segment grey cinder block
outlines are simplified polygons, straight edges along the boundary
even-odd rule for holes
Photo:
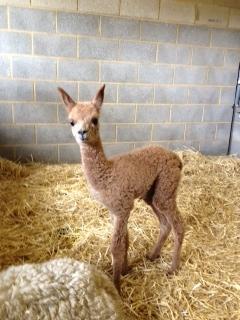
[[[139,67],[139,81],[141,82],[150,83],[169,84],[173,82],[173,69],[172,67],[155,64],[141,64]]]
[[[162,63],[179,64],[189,64],[191,60],[192,50],[193,49],[189,46],[180,45],[172,44],[159,44],[158,53],[158,61]]]
[[[10,28],[14,29],[32,31],[51,32],[55,32],[56,30],[56,13],[54,12],[44,10],[37,10],[33,9],[21,8],[10,7]]]
[[[38,162],[53,163],[57,163],[58,161],[58,150],[57,145],[34,145],[30,146],[22,146],[16,147],[16,159],[21,161],[24,162],[29,162],[33,161]]]
[[[40,82],[36,82],[35,86],[36,94],[36,101],[55,102],[62,101],[60,97],[60,95],[57,89],[57,87],[61,87],[69,93],[74,100],[77,100],[78,96],[78,88],[76,83],[71,82],[50,82],[38,81]]]
[[[153,88],[154,87],[150,86],[149,86],[127,85],[129,86],[119,86],[118,98],[120,103],[152,103],[153,99]]]
[[[0,28],[7,28],[7,7],[5,6],[0,6]]]
[[[100,129],[100,134],[102,141],[106,142],[109,141],[115,141],[116,139],[116,125],[105,124],[101,124]]]
[[[101,83],[91,83],[85,82],[79,84],[79,100],[82,101],[90,101],[93,99],[101,85]],[[104,102],[107,103],[113,103],[117,101],[117,85],[113,84],[107,84],[105,89],[105,93]]]
[[[12,104],[8,103],[0,103],[0,123],[4,124],[7,123],[12,123],[13,119],[12,116]]]
[[[94,81],[98,80],[99,67],[98,62],[89,61],[69,60],[60,60],[59,63],[59,73],[58,75],[59,79],[63,80],[90,81]]]
[[[197,67],[193,67],[195,66],[188,67],[176,66],[175,69],[175,73],[174,82],[177,84],[203,84],[207,82],[207,68]]]
[[[228,48],[240,48],[240,35],[239,31],[232,30],[228,30],[214,29],[212,32],[212,45],[214,46]]]
[[[77,39],[74,37],[44,34],[34,34],[33,39],[34,53],[40,55],[51,56],[72,57],[76,57],[77,55]]]
[[[137,105],[137,109],[136,122],[143,123],[157,123],[162,122],[169,121],[170,113],[170,107],[162,105],[142,105],[138,106]]]
[[[134,143],[134,147],[135,149],[144,148],[150,146],[159,146],[159,147],[167,149],[169,145],[169,142],[163,141],[149,141],[147,142],[138,142]]]
[[[117,141],[124,141],[128,142],[141,141],[149,141],[151,137],[151,125],[147,124],[130,124],[128,125],[118,125],[117,128]]]
[[[32,126],[17,126],[1,125],[0,128],[0,145],[12,145],[29,144],[34,143],[34,127]]]
[[[81,161],[80,149],[78,145],[75,143],[76,144],[71,144],[59,145],[59,162],[62,163],[80,163]]]
[[[3,77],[10,77],[11,75],[10,62],[10,58],[5,56],[0,56],[0,76]]]
[[[232,105],[233,105],[234,101],[235,93],[235,87],[225,87],[227,88],[222,88],[221,91],[221,104]]]
[[[203,121],[210,122],[229,122],[231,121],[232,113],[232,109],[231,105],[227,106],[211,105],[209,107],[207,104],[204,108],[204,116]]]
[[[237,69],[229,68],[210,68],[209,71],[208,78],[208,82],[209,84],[220,85],[233,85],[236,83],[237,79]]]
[[[143,21],[141,23],[141,39],[144,40],[154,41],[169,42],[176,42],[177,30],[177,26],[172,24],[159,23]]]
[[[0,31],[0,53],[7,53],[30,54],[32,50],[32,46],[31,35],[29,34],[16,32],[12,32]]]
[[[29,103],[16,103],[18,104],[14,104],[13,111],[14,109],[14,119],[16,123],[56,123],[57,121],[57,105],[55,104],[49,104]]]
[[[229,139],[230,129],[231,126],[230,123],[219,123],[221,124],[217,124],[217,128],[216,139],[219,140],[223,140],[228,142]]]
[[[206,140],[200,141],[200,152],[207,155],[226,155],[228,147],[228,143],[227,145],[226,141],[216,140],[215,141],[208,139],[210,140]]]
[[[101,81],[108,82],[108,81],[113,82],[136,82],[137,80],[137,66],[136,64],[124,63],[102,63],[101,66]]]
[[[115,60],[118,54],[118,42],[117,40],[113,40],[95,39],[91,38],[87,39],[88,38],[81,38],[79,42],[79,54],[80,58],[96,59],[107,60]]]
[[[77,0],[21,0],[22,4],[28,5],[30,1],[32,7],[44,8],[48,10],[48,9],[55,10],[74,10],[76,11],[78,9]],[[19,2],[19,0],[11,0],[9,1],[14,3]]]
[[[153,125],[153,134],[152,139],[153,141],[164,140],[183,140],[184,138],[184,134],[185,126],[182,124],[161,124],[159,125]]]
[[[220,66],[224,64],[224,57],[223,50],[221,49],[211,48],[207,48],[195,47],[197,48],[193,48],[193,52],[192,63],[194,65],[217,66]]]
[[[171,109],[171,121],[174,122],[201,122],[203,113],[203,106],[201,105],[173,105]]]
[[[126,16],[138,18],[157,19],[158,19],[159,4],[159,0],[137,0],[133,1],[125,0],[121,0],[120,2],[119,0],[120,6],[120,15],[122,16]]]
[[[180,26],[179,29],[178,38],[178,42],[181,43],[187,44],[198,45],[208,46],[210,43],[210,31],[209,29],[204,27],[190,26]]]
[[[108,17],[101,17],[101,32],[102,36],[106,37],[124,39],[139,39],[140,35],[139,34],[139,21],[127,19]]]
[[[197,141],[172,141],[170,142],[169,143],[169,149],[174,150],[187,150],[185,149],[197,150],[198,152],[199,148],[199,142]]]
[[[172,86],[170,87],[155,87],[155,103],[187,103],[188,95],[188,88],[184,87]]]
[[[36,133],[37,143],[42,144],[47,144],[66,143],[72,143],[75,141],[70,128],[69,125],[63,125],[59,124],[57,125],[37,125],[36,128]]]
[[[134,149],[134,144],[132,143],[122,143],[116,142],[118,143],[111,143],[113,144],[107,143],[109,144],[104,144],[104,149],[105,153],[108,158],[114,156],[121,154],[127,153]]]
[[[0,80],[0,100],[19,101],[29,101],[33,99],[33,83],[29,81],[17,80]]]
[[[131,105],[105,105],[102,107],[101,114],[101,121],[104,123],[130,123],[134,122],[135,118],[135,106]]]
[[[238,50],[226,50],[225,53],[225,65],[228,66],[232,66],[236,68],[237,68],[240,62],[240,51]]]
[[[13,57],[12,63],[13,65],[13,76],[16,78],[37,79],[41,79],[52,80],[56,79],[56,61],[47,59],[46,58],[28,57]]]
[[[65,104],[61,103],[59,104],[58,105],[58,120],[60,123],[67,124],[69,123],[68,114],[68,112],[67,112]]]
[[[127,41],[120,41],[120,46],[119,50],[120,50],[119,56],[120,60],[132,61],[137,62],[135,61],[142,62],[155,62],[156,60],[156,55],[157,45],[155,44],[151,44],[139,42]]]
[[[84,15],[77,13],[67,13],[59,12],[57,15],[57,26],[58,32],[65,33],[75,34],[86,35],[98,35],[99,33],[99,18],[98,16],[88,15]]]
[[[189,97],[190,103],[199,104],[205,103],[212,104],[218,104],[219,102],[219,88],[213,87],[192,87],[190,88],[189,89]]]
[[[197,141],[204,140],[208,140],[206,139],[213,140],[215,137],[216,129],[216,125],[214,124],[210,124],[203,123],[199,124],[187,124],[186,131],[186,139],[189,140],[199,140]]]

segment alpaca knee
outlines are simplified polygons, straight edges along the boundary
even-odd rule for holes
[[[183,241],[185,230],[184,232],[184,227],[182,222],[180,221],[178,221],[174,226],[173,228],[174,234],[180,246],[181,246]]]

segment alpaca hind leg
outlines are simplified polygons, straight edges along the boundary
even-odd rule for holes
[[[125,236],[125,241],[124,239],[125,247],[125,252],[122,268],[121,274],[124,276],[125,275],[131,270],[131,268],[128,263],[128,254],[129,240],[128,231]]]
[[[151,206],[158,219],[160,223],[160,230],[158,239],[156,244],[151,251],[147,254],[147,258],[152,261],[158,258],[159,258],[161,250],[171,230],[171,227],[168,221],[164,215],[156,206],[152,204]]]
[[[170,268],[167,273],[171,274],[175,273],[179,266],[180,262],[180,257],[182,244],[184,236],[184,229],[180,216],[178,209],[174,210],[174,214],[168,215],[168,220],[172,227],[174,239],[174,248],[172,258],[172,264]]]
[[[173,231],[174,241],[174,247],[172,259],[172,263],[171,267],[168,272],[169,274],[175,272],[179,265],[181,248],[183,240],[184,234],[184,230],[180,215],[177,206],[176,202],[177,188],[179,183],[181,171],[179,167],[171,168],[173,167],[167,167],[160,173],[159,180],[156,184],[154,192],[152,199],[152,204],[155,209],[163,216],[168,223],[167,226],[169,226],[170,225]],[[167,227],[165,233],[169,232],[169,228]],[[156,252],[157,255],[157,249]]]
[[[174,238],[174,246],[172,258],[172,263],[170,268],[167,273],[167,274],[171,274],[175,272],[178,269],[180,261],[180,256],[182,244],[184,236],[184,230],[183,226],[178,209],[177,210],[175,199],[173,199],[164,204],[167,206],[164,208],[162,207],[161,211],[165,218],[168,222],[168,225],[170,225],[172,229]]]

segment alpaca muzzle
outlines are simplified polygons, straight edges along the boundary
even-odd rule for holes
[[[87,132],[89,131],[85,130],[79,130],[78,133],[81,141],[83,141],[87,140]]]

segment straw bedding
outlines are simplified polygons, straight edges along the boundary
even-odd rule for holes
[[[171,237],[164,247],[161,258],[153,263],[145,259],[145,255],[156,240],[158,229],[158,224],[150,209],[141,201],[137,201],[129,221],[130,240],[129,259],[134,264],[131,273],[122,279],[123,300],[125,308],[131,319],[192,319],[196,320],[217,319],[240,320],[240,200],[239,196],[240,184],[240,159],[229,157],[206,157],[194,152],[187,151],[179,153],[184,163],[183,176],[179,190],[178,204],[186,225],[186,233],[183,245],[181,269],[176,276],[166,277],[165,272],[171,260],[172,242]],[[80,165],[53,165],[31,164],[23,166],[0,158],[0,268],[3,269],[10,265],[28,262],[42,262],[51,258],[67,256],[94,264],[107,273],[111,273],[111,262],[109,250],[111,226],[107,210],[90,198]]]

